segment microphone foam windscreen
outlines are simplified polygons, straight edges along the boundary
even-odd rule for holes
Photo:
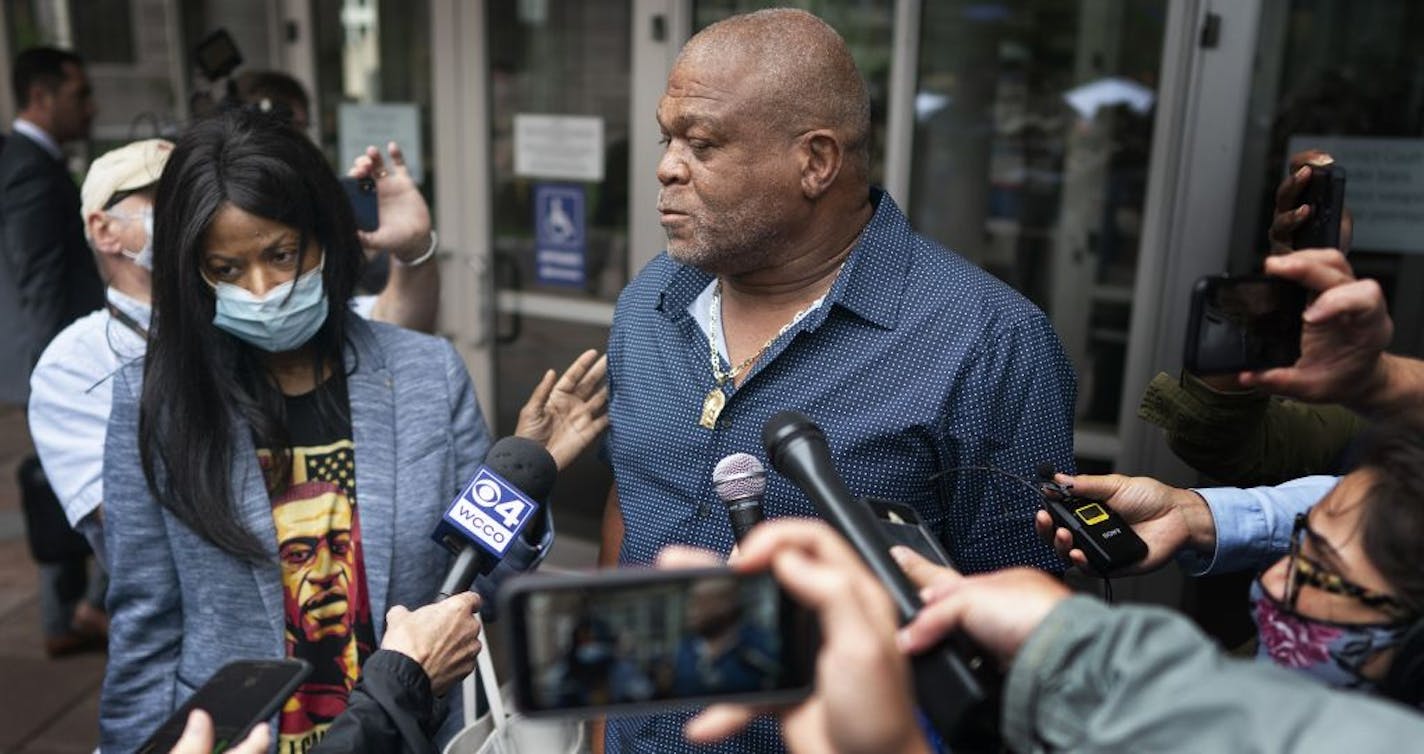
[[[746,453],[735,453],[725,457],[715,466],[712,477],[716,493],[722,501],[731,501],[763,496],[767,484],[765,467],[756,457]]]
[[[484,466],[518,488],[531,499],[540,503],[546,502],[557,478],[557,465],[547,450],[539,443],[529,439],[515,436],[507,436],[496,442],[490,449],[484,460]]]
[[[1042,480],[1052,481],[1056,472],[1053,464],[1048,462],[1040,462],[1036,467],[1036,473]]]

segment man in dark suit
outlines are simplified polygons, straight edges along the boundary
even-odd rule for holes
[[[25,405],[30,372],[47,343],[70,322],[104,305],[103,286],[79,221],[80,197],[77,185],[66,168],[60,145],[87,137],[95,110],[82,59],[72,53],[52,48],[30,48],[19,54],[11,71],[18,116],[0,152],[0,318],[7,326],[0,329],[0,403]]]
[[[0,150],[0,323],[0,413],[20,413],[28,399],[30,373],[49,341],[74,320],[104,305],[104,288],[80,221],[81,194],[65,163],[62,143],[86,138],[96,109],[81,57],[52,48],[30,48],[19,54],[11,68],[18,115]],[[75,539],[62,517],[57,517],[57,503],[35,461],[21,465],[22,494],[34,556],[40,561],[40,600],[47,652],[53,656],[102,647],[107,622],[102,610],[102,580],[87,578],[87,556],[62,543]]]

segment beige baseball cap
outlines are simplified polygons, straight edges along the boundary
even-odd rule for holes
[[[81,190],[81,210],[87,236],[88,230],[87,218],[94,212],[102,210],[116,194],[147,187],[157,183],[173,147],[171,142],[161,139],[148,139],[134,142],[110,151],[93,161],[84,180]]]

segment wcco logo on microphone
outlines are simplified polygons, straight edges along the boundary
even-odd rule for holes
[[[443,518],[464,532],[493,554],[503,556],[514,539],[540,507],[507,481],[482,466]]]

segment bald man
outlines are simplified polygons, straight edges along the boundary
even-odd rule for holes
[[[1071,469],[1075,377],[1044,315],[1018,294],[975,266],[916,234],[890,196],[868,184],[869,99],[844,40],[813,14],[783,9],[732,17],[701,31],[683,48],[656,113],[667,149],[658,167],[660,212],[668,247],[624,290],[617,307],[608,350],[612,423],[606,446],[616,480],[604,514],[603,563],[648,564],[663,546],[679,542],[728,553],[734,536],[709,479],[718,460],[735,451],[763,455],[759,434],[766,419],[784,408],[804,411],[824,428],[837,466],[855,493],[891,498],[914,506],[964,571],[980,571],[1019,564],[1061,571],[1059,558],[1033,535],[1034,494],[1022,485],[981,470],[949,470],[986,466],[1030,476],[1040,461]],[[610,721],[606,739],[609,751],[684,751],[681,715]],[[772,474],[764,503],[767,517],[817,515],[811,502],[783,477]],[[723,745],[726,751],[775,751],[782,747],[774,725],[764,722]]]

